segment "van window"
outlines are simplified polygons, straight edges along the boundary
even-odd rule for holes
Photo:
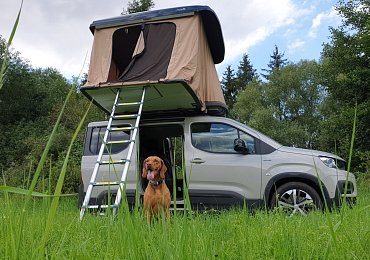
[[[106,127],[94,127],[91,132],[91,136],[89,150],[92,155],[97,155],[99,152],[104,136],[106,129]],[[129,132],[119,131],[113,131],[115,132],[110,132],[108,136],[108,141],[129,140],[130,138],[130,134]],[[104,152],[104,154],[114,154],[119,152],[122,151],[128,147],[129,143],[123,143],[125,144],[120,144],[108,145]]]
[[[248,148],[250,153],[255,154],[255,140],[253,137],[242,131],[229,125],[221,123],[195,123],[191,125],[191,130],[192,142],[193,146],[197,148],[208,152],[221,153],[237,153],[234,149],[234,140],[238,138],[242,139],[245,143]]]

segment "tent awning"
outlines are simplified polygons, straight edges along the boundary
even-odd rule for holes
[[[176,115],[199,114],[202,108],[202,104],[189,85],[183,81],[166,81],[162,82],[138,82],[127,86],[123,83],[118,83],[109,84],[109,87],[92,87],[83,89],[83,93],[88,99],[93,101],[97,106],[108,114],[110,114],[112,109],[112,101],[116,97],[117,90],[121,90],[120,97],[121,102],[137,102],[140,100],[143,88],[146,88],[146,92],[143,109],[143,114],[149,116],[161,114],[172,115]],[[207,102],[206,105],[209,114],[224,115],[227,110],[223,103],[215,102]],[[132,107],[126,107],[123,111],[122,107],[116,107],[116,114],[123,114],[136,113],[138,108]]]

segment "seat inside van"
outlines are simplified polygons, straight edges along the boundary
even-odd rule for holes
[[[176,181],[176,198],[182,198],[183,194],[182,195],[183,176],[176,171],[176,169],[181,169],[182,159],[183,145],[181,140],[183,139],[183,128],[179,125],[174,124],[172,125],[158,125],[140,126],[139,139],[140,139],[139,146],[139,150],[140,172],[142,172],[144,160],[149,156],[158,156],[163,160],[167,168],[167,172],[165,175],[165,180],[166,184],[169,189],[173,198],[174,186],[174,177]],[[143,178],[140,173],[140,183],[143,190],[145,190],[148,184],[147,180]]]

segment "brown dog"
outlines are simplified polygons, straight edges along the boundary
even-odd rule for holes
[[[146,217],[149,222],[151,221],[153,217],[158,217],[163,210],[168,221],[169,216],[169,209],[171,201],[170,192],[165,182],[165,173],[167,172],[167,168],[164,163],[162,159],[156,156],[150,156],[144,160],[143,166],[142,177],[148,179],[149,182],[144,193],[144,206],[146,213]]]

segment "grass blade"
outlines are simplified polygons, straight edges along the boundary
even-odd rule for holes
[[[21,13],[23,4],[23,0],[21,2],[21,4],[20,9],[19,9],[17,17],[15,22],[10,36],[8,42],[8,46],[9,48],[11,44],[15,34],[17,28],[19,23]]]
[[[19,229],[18,239],[17,252],[19,251],[22,234],[26,210],[27,208],[33,192],[36,186],[37,182],[46,160],[52,143],[56,134],[56,132],[60,122],[68,101],[75,89],[75,86],[73,86],[68,93],[61,110],[57,120],[53,128],[52,132],[46,145],[32,180],[27,194],[25,199],[20,218]]]
[[[354,143],[355,137],[356,128],[357,118],[357,102],[356,104],[354,113],[354,117],[352,133],[350,147],[347,170],[346,179],[344,190],[344,195],[342,205],[346,205],[346,199],[348,184],[348,180],[350,172],[351,162],[353,150]],[[343,215],[342,216],[343,218]]]
[[[11,250],[11,254],[14,256],[11,258],[15,259],[17,258],[15,236],[14,226],[12,218],[8,218],[8,240],[10,244]],[[10,202],[8,192],[5,191],[5,197],[6,205],[6,209],[8,213],[12,212],[10,208]],[[6,183],[5,179],[4,174],[2,174],[3,178],[4,185],[6,186]]]
[[[0,191],[7,193],[13,193],[23,195],[28,195],[30,190],[21,188],[16,187],[4,186],[0,186]],[[56,195],[52,195],[38,192],[33,191],[30,195],[34,197],[53,197]],[[70,194],[61,194],[58,196],[65,197],[72,196],[76,196],[77,194],[78,193],[74,193]]]
[[[20,8],[15,22],[13,26],[12,31],[8,40],[6,48],[4,52],[4,57],[1,68],[0,69],[0,89],[1,91],[4,82],[8,66],[9,50],[11,44],[13,40],[20,18],[22,8],[23,4],[23,0],[22,0]]]
[[[70,143],[60,174],[58,180],[54,194],[54,197],[51,204],[45,228],[40,244],[39,243],[40,249],[40,253],[42,254],[47,242],[48,238],[56,213],[59,202],[59,199],[61,195],[61,192],[67,168],[69,157],[74,143],[81,129],[90,109],[92,102],[90,102],[90,104],[86,111],[77,128]]]
[[[318,182],[320,190],[321,193],[324,201],[325,211],[325,215],[327,223],[329,227],[330,235],[335,247],[337,247],[337,240],[334,228],[334,226],[330,218],[328,213],[330,212],[327,200],[326,199],[326,198],[323,186],[320,176],[319,176],[315,160],[313,158],[314,169],[315,167],[316,177],[318,178]],[[330,241],[327,243],[329,243],[327,249],[328,251],[330,248]],[[328,252],[325,253],[325,254],[326,255]]]
[[[37,167],[36,171],[29,188],[25,203],[23,209],[25,210],[27,206],[32,193],[34,190],[43,167],[46,160],[52,143],[56,134],[56,131],[58,127],[63,114],[67,103],[70,97],[74,91],[76,87],[72,86],[65,100],[62,108],[53,129],[42,155]]]

